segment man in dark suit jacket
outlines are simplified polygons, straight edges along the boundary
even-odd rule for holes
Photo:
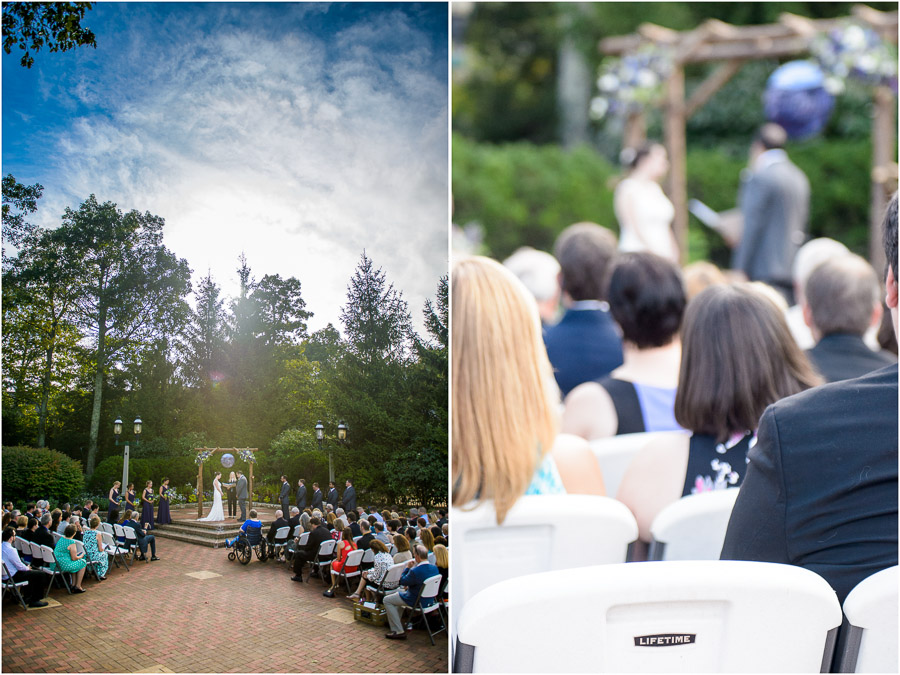
[[[326,499],[326,503],[331,505],[333,509],[337,509],[338,499],[338,493],[335,486],[334,482],[329,482],[329,487]]]
[[[41,516],[39,524],[32,537],[32,542],[36,544],[50,547],[52,550],[55,546],[55,542],[51,533],[48,529],[52,521],[52,517],[50,513],[46,513]],[[42,566],[46,564],[43,560],[39,561],[33,561],[32,566]]]
[[[323,496],[318,483],[314,481],[313,485],[312,510],[319,509],[321,512],[323,509]]]
[[[355,511],[357,507],[357,499],[355,491],[349,478],[346,482],[346,488],[342,497],[343,507],[346,512]]]
[[[132,527],[137,537],[137,541],[141,556],[139,559],[146,560],[146,555],[148,544],[151,550],[151,561],[156,561],[160,559],[156,556],[155,535],[147,533],[141,526],[139,519],[140,515],[133,511],[130,516],[126,511],[126,519],[123,525]]]
[[[281,475],[281,486],[279,496],[279,500],[281,507],[282,513],[285,514],[289,513],[289,504],[290,486],[285,475]]]
[[[305,486],[305,479],[298,479],[298,487],[296,492],[297,508],[302,512],[306,508],[307,496],[307,490]]]
[[[329,531],[316,516],[310,519],[310,523],[313,528],[305,546],[295,551],[293,561],[293,567],[294,575],[290,579],[294,581],[302,581],[302,569],[305,564],[314,560],[322,543],[331,538]]]
[[[873,573],[898,564],[898,370],[896,364],[858,378],[824,385],[787,398],[768,407],[760,422],[757,445],[748,452],[749,465],[728,526],[721,558],[798,564],[819,574],[834,588],[841,603],[856,584]],[[886,283],[888,305],[897,332],[897,197],[895,193],[885,218],[885,251],[889,264]]]
[[[563,397],[577,385],[604,377],[623,362],[621,339],[605,301],[605,278],[616,251],[616,238],[609,230],[593,223],[578,223],[565,229],[556,240],[554,253],[561,266],[560,280],[565,313],[559,323],[544,330],[544,343]]]
[[[863,336],[869,327],[880,325],[882,316],[879,282],[875,271],[867,261],[856,255],[850,253],[824,262],[816,267],[807,280],[803,308],[804,319],[818,343],[806,353],[818,371],[830,382],[858,377],[896,362],[896,358],[886,350],[875,352],[864,343]]]
[[[278,529],[282,527],[290,527],[290,523],[284,516],[284,512],[280,510],[276,510],[276,519],[270,526],[267,532],[266,537],[267,541],[271,544],[275,542],[275,535]],[[288,535],[290,535],[289,531]]]
[[[289,520],[289,524],[292,534],[296,526],[300,524],[300,510],[296,507],[291,507],[291,516]]]
[[[361,531],[361,537],[357,542],[357,549],[365,550],[369,548],[371,543],[376,537],[370,531],[371,527],[368,520],[359,520],[359,527]]]
[[[793,304],[793,286],[791,268],[794,256],[806,237],[809,210],[810,188],[808,180],[801,170],[791,162],[784,150],[788,134],[777,124],[770,123],[763,126],[757,134],[751,146],[751,166],[749,174],[742,184],[738,200],[743,220],[743,230],[741,238],[733,253],[731,265],[733,269],[743,271],[751,281],[759,280],[771,285],[784,294],[789,304]]]

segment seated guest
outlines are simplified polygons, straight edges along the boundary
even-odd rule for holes
[[[814,269],[824,262],[851,253],[845,245],[831,238],[816,238],[809,241],[799,248],[792,263],[792,276],[795,304],[789,307],[785,314],[788,326],[801,349],[808,350],[814,346],[815,341],[803,316],[803,306],[805,302],[805,288],[809,277]]]
[[[411,545],[419,541],[418,534],[417,530],[412,527],[408,527],[405,532],[405,534]]]
[[[34,535],[39,525],[38,518],[30,517],[27,522],[25,530],[19,535],[17,532],[17,536],[19,536],[23,539],[30,542],[34,541]]]
[[[300,509],[296,506],[291,508],[291,516],[288,522],[290,528],[290,532],[293,533],[296,527],[301,524],[301,520]]]
[[[28,520],[29,517],[25,515],[21,515],[17,518],[16,527],[16,533],[17,537],[21,537],[23,532],[27,530]]]
[[[622,329],[624,363],[604,379],[579,385],[566,398],[561,430],[590,440],[629,433],[681,430],[674,416],[674,404],[681,354],[681,343],[678,335],[686,302],[681,273],[675,264],[654,254],[641,252],[621,254],[614,265],[607,292],[611,315]]]
[[[876,572],[898,564],[898,370],[896,363],[858,378],[833,383],[787,398],[768,408],[760,421],[759,442],[750,452],[746,478],[731,515],[721,558],[771,562],[800,565],[822,576],[833,587],[841,603],[856,584]],[[887,302],[895,332],[898,328],[898,204],[895,192],[884,218]]]
[[[57,523],[56,532],[61,535],[69,524],[69,518],[62,519],[62,515],[60,512],[60,521]],[[80,524],[80,518],[79,521]]]
[[[359,524],[362,535],[360,539],[356,542],[357,548],[364,550],[369,549],[371,542],[375,540],[375,536],[371,531],[371,526],[368,520],[362,520]]]
[[[141,555],[137,560],[155,561],[160,560],[156,555],[155,539],[155,535],[149,534],[141,527],[141,523],[135,520],[140,518],[140,514],[136,512],[126,512],[123,525],[132,527],[136,535],[138,545]],[[151,557],[147,559],[146,554],[149,545],[151,552]],[[99,514],[95,514],[99,518]]]
[[[864,343],[863,336],[871,327],[880,325],[882,314],[879,282],[874,269],[862,258],[852,253],[821,263],[811,274],[806,282],[803,315],[817,344],[806,352],[815,368],[830,382],[858,377],[896,362],[896,357],[885,351],[875,352]]]
[[[109,564],[109,559],[106,552],[100,528],[101,520],[98,515],[92,515],[89,524],[89,530],[83,535],[83,541],[87,559],[91,561],[99,563],[96,569],[100,581],[105,580]]]
[[[442,578],[440,586],[441,591],[443,594],[448,579],[449,571],[449,552],[444,544],[436,544],[433,551],[434,557],[433,563],[437,568],[440,573]]]
[[[400,527],[401,527],[399,519],[393,518],[387,521],[388,536],[393,540],[393,537],[400,532]]]
[[[375,552],[374,566],[369,570],[362,572],[360,581],[356,592],[348,596],[348,599],[354,600],[359,599],[364,590],[368,600],[374,600],[374,594],[366,588],[367,583],[377,587],[387,573],[391,566],[395,564],[392,557],[388,552],[386,547],[380,540],[374,540],[371,545],[371,549]],[[392,590],[399,585],[395,582],[385,585],[385,590]]]
[[[358,521],[358,515],[356,512],[352,512],[348,514],[349,526],[354,537],[362,536],[362,531],[360,525]]]
[[[385,637],[391,639],[406,639],[406,635],[401,618],[401,613],[405,608],[412,607],[415,603],[421,587],[427,579],[439,574],[437,567],[428,562],[427,551],[424,546],[419,545],[414,548],[414,559],[407,563],[408,567],[403,573],[400,579],[400,586],[406,588],[395,593],[385,596],[384,605],[391,630]],[[421,606],[427,607],[434,603],[434,598],[422,598],[420,602]]]
[[[312,516],[308,510],[303,512],[300,516],[301,534],[307,532],[311,531],[311,526],[310,521]]]
[[[612,232],[594,223],[579,223],[568,227],[556,238],[554,254],[561,266],[560,279],[562,302],[565,312],[559,322],[543,331],[546,351],[561,393],[564,397],[577,385],[605,377],[623,362],[621,339],[608,312],[605,293],[605,282],[609,266],[616,254],[616,238]],[[537,317],[537,308],[533,297],[511,273],[506,277],[515,280],[515,286]]]
[[[448,513],[446,509],[442,508],[437,511],[439,518],[436,524],[438,527],[442,527],[448,522],[447,517]]]
[[[341,525],[339,529],[343,529],[345,527],[349,527],[350,523],[350,520],[344,509],[339,506],[335,511],[336,520],[341,521]]]
[[[429,529],[424,528],[420,530],[419,535],[421,544],[425,546],[428,553],[429,560],[433,563],[433,557],[432,553],[435,545],[434,536]]]
[[[311,562],[316,558],[321,544],[331,538],[329,531],[322,522],[319,517],[315,516],[310,521],[311,531],[305,546],[299,548],[295,551],[293,559],[293,568],[294,574],[290,579],[294,581],[302,582],[302,571],[303,567],[307,562]]]
[[[334,590],[338,583],[340,578],[337,574],[341,572],[347,573],[356,572],[359,566],[346,566],[346,562],[350,553],[358,548],[353,540],[352,533],[349,527],[345,527],[342,532],[340,541],[337,546],[335,559],[332,563],[331,568],[331,587],[322,593],[326,597],[335,597]]]
[[[52,516],[48,513],[44,513],[39,521],[38,526],[32,534],[32,543],[42,546],[47,546],[53,549],[55,545],[55,541],[49,529],[48,529],[52,522]],[[47,564],[42,560],[40,561],[34,561],[39,566],[43,566]]]
[[[290,527],[289,521],[284,518],[283,510],[278,509],[275,513],[276,518],[270,526],[267,532],[266,537],[269,544],[274,544],[277,530],[282,527]]]
[[[423,524],[426,526],[430,523],[429,518],[425,508],[420,506],[418,509],[418,520],[424,519],[425,523]]]
[[[473,257],[454,262],[452,285],[452,322],[453,436],[452,455],[454,504],[464,505],[474,501],[491,499],[500,524],[513,504],[524,494],[605,494],[600,468],[586,441],[570,435],[557,435],[558,401],[546,352],[542,344],[535,303],[512,274],[492,259]],[[487,426],[480,421],[489,413],[496,422]]]
[[[409,540],[402,534],[398,534],[393,537],[393,543],[398,552],[393,556],[394,564],[411,560],[413,556],[410,547]]]
[[[379,521],[374,524],[374,535],[375,539],[380,541],[387,546],[391,546],[391,539],[387,532],[385,532],[385,525],[383,521]]]
[[[94,504],[92,499],[86,499],[82,509],[82,513],[85,518],[88,518],[92,511]],[[99,510],[99,505],[97,505],[97,506]]]
[[[61,523],[62,513],[60,509],[56,508],[51,511],[51,523],[49,528],[51,532],[56,532],[60,534],[59,529],[60,521]]]
[[[25,513],[22,515],[26,516],[26,520],[28,518],[36,517],[34,512],[37,504],[29,502],[27,503]]]
[[[4,514],[11,512],[13,508],[13,503],[8,501],[4,503]]]
[[[13,523],[12,516],[10,512],[4,512],[2,519],[2,527],[4,530]]]
[[[42,600],[50,580],[49,576],[40,571],[34,571],[21,560],[14,545],[16,535],[14,528],[8,527],[2,531],[2,560],[5,566],[2,575],[4,582],[8,578],[5,570],[9,570],[14,583],[26,581],[27,585],[19,588],[28,607],[43,607],[48,605],[47,601]]]
[[[435,537],[435,547],[437,547],[437,545],[442,545],[446,547],[448,543],[447,539],[442,535],[441,536]]]
[[[542,324],[546,326],[556,322],[560,292],[558,280],[560,268],[559,262],[550,254],[524,245],[518,249],[509,257],[503,261],[503,265],[513,273],[533,296],[537,305]]]
[[[79,553],[76,548],[74,536],[76,532],[74,525],[69,524],[66,528],[62,536],[56,543],[54,549],[54,555],[58,569],[65,573],[73,574],[73,592],[83,593],[82,583],[85,571],[86,563],[84,552]]]
[[[754,444],[759,417],[769,404],[820,383],[820,379],[792,338],[783,316],[773,302],[745,284],[710,286],[691,301],[685,314],[682,342],[683,349],[675,411],[676,420],[693,434],[675,440],[665,439],[654,441],[635,456],[622,479],[616,498],[630,508],[638,522],[640,540],[649,541],[652,521],[662,508],[684,496],[707,491],[740,486],[745,472],[747,450]]]
[[[64,503],[61,508],[62,512],[62,520],[67,520],[71,515],[71,505],[68,503]]]
[[[240,536],[246,536],[250,533],[251,529],[259,530],[261,534],[262,523],[258,516],[258,512],[254,509],[250,509],[249,516],[240,527],[240,531],[242,534],[237,537],[230,539],[226,539],[226,548],[233,546]]]

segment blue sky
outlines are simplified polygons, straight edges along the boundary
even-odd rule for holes
[[[166,219],[165,244],[191,264],[195,281],[209,269],[227,296],[236,294],[238,257],[243,250],[256,278],[271,272],[300,279],[313,331],[330,322],[336,326],[348,283],[363,248],[408,300],[417,327],[421,330],[421,309],[447,268],[448,178],[447,9],[445,3],[98,3],[82,22],[96,33],[97,46],[63,53],[37,52],[32,69],[21,68],[17,51],[2,56],[2,173],[13,173],[19,182],[44,184],[44,195],[31,221],[55,228],[66,206],[76,208],[91,193],[126,210],[149,211]]]

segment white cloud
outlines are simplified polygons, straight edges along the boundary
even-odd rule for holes
[[[257,278],[269,272],[300,278],[314,330],[338,321],[348,281],[364,248],[408,299],[416,326],[421,330],[421,309],[447,268],[447,87],[435,68],[428,41],[401,11],[392,11],[343,29],[332,44],[297,30],[274,38],[242,22],[239,28],[203,25],[204,38],[170,12],[161,26],[141,25],[124,34],[121,56],[106,69],[80,72],[69,100],[94,106],[103,92],[103,110],[74,118],[58,138],[58,176],[46,192],[42,212],[58,222],[60,201],[75,208],[91,192],[126,209],[147,210],[166,218],[165,243],[190,263],[196,280],[210,269],[227,296],[237,292],[237,258],[243,250]],[[52,84],[45,84],[49,97],[64,95]]]

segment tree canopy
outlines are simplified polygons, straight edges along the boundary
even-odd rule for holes
[[[91,30],[80,24],[86,12],[92,8],[93,2],[2,2],[3,49],[8,55],[16,45],[23,53],[19,64],[28,69],[35,63],[31,52],[39,52],[44,46],[51,52],[66,51],[81,46],[91,46],[96,48],[96,38]]]

